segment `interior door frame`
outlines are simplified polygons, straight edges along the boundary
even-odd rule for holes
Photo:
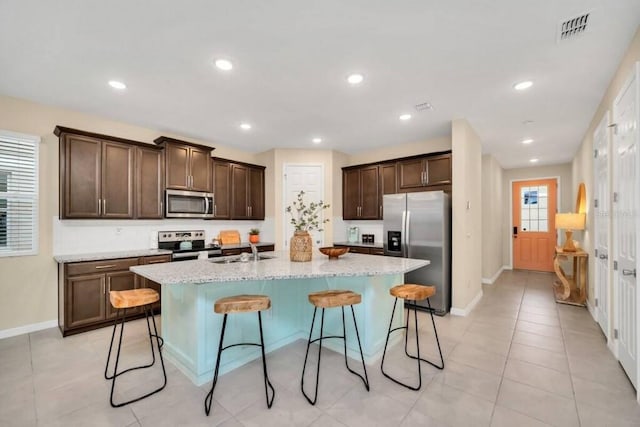
[[[312,163],[289,162],[283,163],[282,170],[282,239],[283,247],[289,248],[288,247],[287,243],[291,236],[287,234],[287,227],[288,217],[286,211],[286,199],[287,183],[286,179],[287,169],[290,167],[319,167],[322,177],[320,184],[322,194],[325,195],[325,167],[323,163],[314,162]],[[325,231],[322,231],[322,238],[323,244],[326,240]]]
[[[557,183],[556,198],[556,208],[560,213],[561,191],[561,176],[546,176],[544,177],[537,177],[525,178],[511,179],[509,182],[509,200],[508,204],[509,216],[509,227],[507,231],[509,242],[509,256],[510,258],[509,269],[513,271],[513,225],[513,183],[517,182],[538,180],[551,179],[556,179]],[[559,245],[559,233],[556,232],[556,240]]]

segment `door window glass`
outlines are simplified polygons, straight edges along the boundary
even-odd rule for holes
[[[546,185],[538,186],[522,187],[520,197],[520,219],[521,217],[520,230],[523,232],[548,232],[548,189]]]

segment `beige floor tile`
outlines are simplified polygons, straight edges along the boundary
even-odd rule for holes
[[[497,404],[524,414],[552,425],[563,426],[579,426],[579,422],[574,400],[551,393],[523,384],[512,381],[508,379],[504,379],[498,397]]]
[[[619,364],[613,357],[605,357],[598,355],[584,354],[580,356],[569,356],[569,365],[572,376],[600,383],[609,387],[627,390],[630,384],[628,378]]]
[[[58,418],[43,418],[38,420],[38,426],[59,427],[82,427],[88,425],[87,420],[91,420],[90,422],[91,426],[100,427],[123,426],[128,426],[138,422],[131,409],[126,407],[114,409],[110,405],[105,399],[101,402],[95,403],[67,414]]]
[[[235,416],[237,420],[247,427],[272,426],[308,426],[322,415],[322,411],[314,406],[310,405],[300,392],[296,393],[283,389],[277,396],[271,409],[267,410],[266,402],[264,400],[256,402]]]
[[[466,365],[458,363],[454,361],[448,361],[444,370],[434,378],[433,382],[439,382],[447,386],[452,387],[483,399],[495,402],[496,400],[502,377],[498,375],[494,375]]]
[[[497,405],[496,405],[494,410],[491,427],[548,427],[550,425],[536,419],[510,409]]]
[[[636,427],[640,425],[640,416],[632,416],[628,418],[621,417],[619,413],[595,407],[590,404],[579,402],[577,403],[579,416],[581,423],[581,427],[600,427],[604,426],[619,427]]]
[[[493,353],[486,352],[468,344],[463,343],[458,345],[450,357],[451,360],[476,368],[495,375],[502,375],[506,361],[506,357]]]
[[[566,373],[562,373],[558,371],[515,359],[509,359],[505,368],[504,377],[543,390],[554,393],[573,399],[573,391],[571,377]]]
[[[598,383],[574,377],[573,380],[576,401],[579,403],[587,404],[613,414],[616,414],[619,418],[628,419],[640,419],[640,407],[636,400],[635,390],[627,382],[627,389],[618,388],[614,388]]]
[[[499,326],[493,325],[489,323],[485,323],[480,321],[476,321],[470,325],[471,326],[467,329],[467,333],[471,332],[479,334],[493,339],[509,341],[512,339],[514,331],[514,327],[504,326]]]
[[[532,323],[536,323],[549,326],[553,326],[560,327],[560,322],[556,314],[548,315],[550,314],[536,314],[525,311],[526,309],[521,310],[519,315],[518,320],[527,321]]]
[[[380,393],[372,393],[366,392],[362,387],[355,387],[339,400],[330,408],[325,411],[328,415],[342,423],[349,426],[382,426],[399,425],[410,410],[411,406],[398,401]]]
[[[561,338],[553,338],[521,331],[522,330],[517,330],[514,334],[513,339],[513,343],[517,343],[542,348],[551,351],[563,354],[565,353],[564,343]]]
[[[507,356],[509,352],[511,341],[509,340],[500,340],[488,337],[481,333],[470,331],[462,336],[462,342],[466,345],[471,345],[479,349],[490,353],[494,353],[503,356]]]
[[[568,361],[565,354],[554,352],[537,347],[534,347],[522,344],[512,343],[509,355],[509,358],[520,360],[562,372],[569,372]]]
[[[494,403],[461,391],[438,382],[434,381],[429,386],[422,394],[420,398],[413,409],[427,416],[445,423],[450,426],[489,426],[494,405]]]
[[[537,323],[530,322],[523,320],[519,320],[515,326],[517,331],[521,331],[534,334],[546,336],[554,338],[562,339],[563,337],[561,328],[557,326],[552,326],[544,325]]]
[[[540,307],[528,305],[524,305],[520,310],[520,313],[524,313],[537,315],[551,317],[558,317],[558,315],[556,307],[548,308],[544,307]]]
[[[404,419],[400,425],[400,427],[414,427],[418,426],[423,427],[448,427],[451,425],[436,419],[430,416],[423,413],[414,407]]]
[[[345,424],[344,424],[325,414],[323,414],[315,420],[311,425],[310,423],[310,427],[346,427]]]

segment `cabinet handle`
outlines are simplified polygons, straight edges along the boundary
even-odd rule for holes
[[[163,216],[164,211],[163,207],[163,203],[161,200],[160,205],[160,216]]]
[[[218,216],[217,215],[217,205],[215,204],[214,203],[213,212],[214,217]]]
[[[116,267],[116,265],[115,264],[112,264],[108,265],[101,265],[95,266],[95,269],[102,269]]]
[[[98,216],[101,216],[102,214],[102,203],[101,199],[98,199]]]
[[[107,212],[106,207],[106,199],[103,199],[103,215],[106,215]]]
[[[381,204],[379,207],[379,215],[381,219],[383,215],[383,207]]]
[[[158,260],[154,261],[150,261],[146,264],[151,264],[164,263],[169,261],[161,260]]]
[[[102,290],[102,293],[104,296],[105,292],[105,283],[103,279],[101,286]]]
[[[425,185],[428,185],[429,183],[429,163],[427,162],[425,166]]]

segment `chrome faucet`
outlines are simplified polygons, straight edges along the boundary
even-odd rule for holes
[[[253,260],[256,261],[260,260],[259,259],[258,250],[256,244],[252,243],[250,243],[251,251],[253,256]]]

